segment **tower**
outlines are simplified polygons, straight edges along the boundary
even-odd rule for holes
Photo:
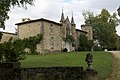
[[[74,25],[75,24],[73,16],[73,12],[72,14],[71,23],[72,24]]]
[[[75,40],[76,38],[76,25],[74,21],[73,13],[72,12],[71,24],[71,29],[72,35],[74,38]]]
[[[66,37],[66,32],[65,21],[63,9],[62,8],[62,12],[60,22],[62,25],[60,29],[61,29],[61,37],[64,38]]]
[[[62,10],[61,18],[60,22],[63,23],[65,20],[64,16],[63,9]]]
[[[71,30],[71,26],[68,16],[67,17],[65,21],[66,33],[66,35],[72,35]]]
[[[81,25],[81,28],[82,30],[87,32],[88,41],[89,40],[93,40],[93,31],[92,27],[90,23],[85,23],[85,25]]]

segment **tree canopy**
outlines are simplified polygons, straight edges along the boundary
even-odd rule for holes
[[[119,38],[117,34],[116,33],[116,26],[118,26],[120,21],[119,20],[117,17],[117,15],[118,14],[114,13],[111,15],[109,11],[105,9],[102,9],[101,13],[97,15],[94,15],[93,12],[88,11],[84,12],[83,13],[84,18],[86,22],[86,23],[90,22],[93,28],[93,36],[94,40],[98,40],[100,45],[102,48],[106,48],[111,50],[112,49],[118,49],[119,47],[118,42],[119,44]]]
[[[93,45],[93,41],[92,40],[88,40],[87,36],[83,34],[82,33],[79,37],[79,43],[80,41],[79,48],[78,50],[81,51],[91,51],[91,49]]]
[[[26,4],[27,5],[28,4],[32,5],[34,0],[0,0],[0,28],[1,28],[5,29],[5,22],[8,18],[9,19],[8,13],[10,10],[10,8],[15,6],[27,8]]]

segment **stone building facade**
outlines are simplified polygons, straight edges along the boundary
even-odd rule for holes
[[[9,42],[7,41],[11,38],[13,38],[13,40],[17,39],[17,34],[15,33],[4,32],[0,31],[2,34],[2,38],[0,42],[0,43],[7,42]]]
[[[36,51],[40,53],[56,52],[60,52],[64,49],[67,48],[68,52],[73,51],[79,47],[79,36],[80,34],[84,34],[88,36],[87,37],[91,40],[92,40],[92,27],[89,25],[82,25],[82,30],[76,29],[76,25],[74,21],[74,17],[72,16],[71,20],[69,20],[68,15],[65,19],[64,14],[62,11],[60,22],[59,23],[57,22],[42,18],[40,19],[32,20],[24,22],[18,23],[16,24],[18,29],[17,28],[17,33],[16,35],[12,34],[12,35],[16,37],[13,38],[17,39],[15,38],[21,39],[28,38],[34,36],[38,35],[36,34],[41,34],[41,33],[43,34],[43,38],[41,42],[39,43],[41,44],[37,44],[37,49]],[[69,35],[73,37],[75,41],[74,42],[74,47],[72,43],[73,42],[68,42],[64,40]],[[10,36],[8,37],[6,37],[6,39],[7,41]],[[5,34],[4,34],[4,35],[8,36]],[[4,42],[4,39],[3,40]]]
[[[89,24],[84,24],[86,25],[81,25],[81,28],[82,30],[87,32],[87,36],[89,40],[93,40],[93,35],[92,26]]]
[[[76,29],[76,42],[75,49],[78,50],[79,50],[80,45],[79,47],[80,43],[79,39],[81,34],[84,35],[86,35],[87,37],[88,32],[82,30]]]
[[[20,23],[15,24],[18,25],[18,38],[21,39],[28,38],[34,36],[38,35],[36,34],[41,34],[42,32],[43,36],[43,39],[40,44],[37,44],[37,52],[41,53],[54,52],[61,51],[61,46],[62,48],[61,41],[61,29],[62,25],[59,23],[45,19],[41,18],[41,19],[34,20]]]

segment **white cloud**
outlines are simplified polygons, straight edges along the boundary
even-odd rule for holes
[[[103,9],[101,8],[105,8],[107,9],[111,12],[116,12],[118,7],[119,7],[120,0],[113,0],[115,1],[111,0],[35,0],[34,4],[36,5],[32,6],[28,5],[28,9],[26,10],[22,8],[15,7],[14,9],[11,9],[11,12],[9,12],[10,19],[7,21],[6,22],[6,30],[9,31],[13,31],[14,33],[15,23],[21,22],[22,18],[24,18],[28,17],[32,19],[37,19],[42,17],[45,18],[56,21],[58,22],[60,19],[61,14],[62,10],[62,6],[64,10],[65,17],[68,16],[69,16],[70,21],[71,19],[72,13],[73,11],[74,18],[78,29],[79,27],[80,29],[80,25],[83,24],[84,24],[84,19],[82,15],[83,10],[90,10],[96,13],[98,13]],[[118,26],[117,30],[120,29]],[[120,32],[118,32],[119,33],[120,35]]]

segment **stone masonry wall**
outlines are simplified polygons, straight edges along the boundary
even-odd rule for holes
[[[60,31],[60,27],[62,26],[52,23],[48,22],[50,23],[46,22],[44,22],[44,35],[43,33],[44,37],[44,40],[43,38],[44,42],[44,49],[49,50],[51,52],[57,51],[61,51],[61,42],[62,44],[61,39],[60,33],[61,35]]]
[[[42,21],[38,21],[36,22],[28,23],[20,25],[18,25],[18,38],[20,39],[29,38],[31,36],[36,36],[38,34],[43,33],[43,39],[40,44],[37,44],[37,49],[36,51],[40,53],[41,53],[56,52],[61,51],[61,42],[62,44],[61,39],[62,39],[60,35],[61,33],[60,34],[60,29],[61,25],[53,23],[53,22]],[[51,29],[52,27],[52,31]],[[52,41],[51,39],[52,37]]]
[[[92,26],[90,25],[81,25],[81,28],[82,30],[87,32],[87,36],[89,40],[93,40],[93,33]]]
[[[32,23],[28,23],[20,25],[18,25],[18,38],[20,39],[29,38],[31,36],[37,36],[35,35],[40,34],[40,30],[41,24],[40,22],[36,22]]]
[[[81,67],[42,67],[38,68],[23,68],[22,71],[22,78],[20,79],[25,80],[82,80],[82,74],[83,68]]]
[[[0,80],[83,80],[82,75],[83,71],[83,67],[46,67],[30,68],[20,68],[19,65],[20,67],[19,63],[0,63]]]
[[[12,36],[13,40],[16,39],[17,39],[17,34],[5,32],[2,32],[3,35],[2,36],[1,42],[0,43],[7,42]]]

